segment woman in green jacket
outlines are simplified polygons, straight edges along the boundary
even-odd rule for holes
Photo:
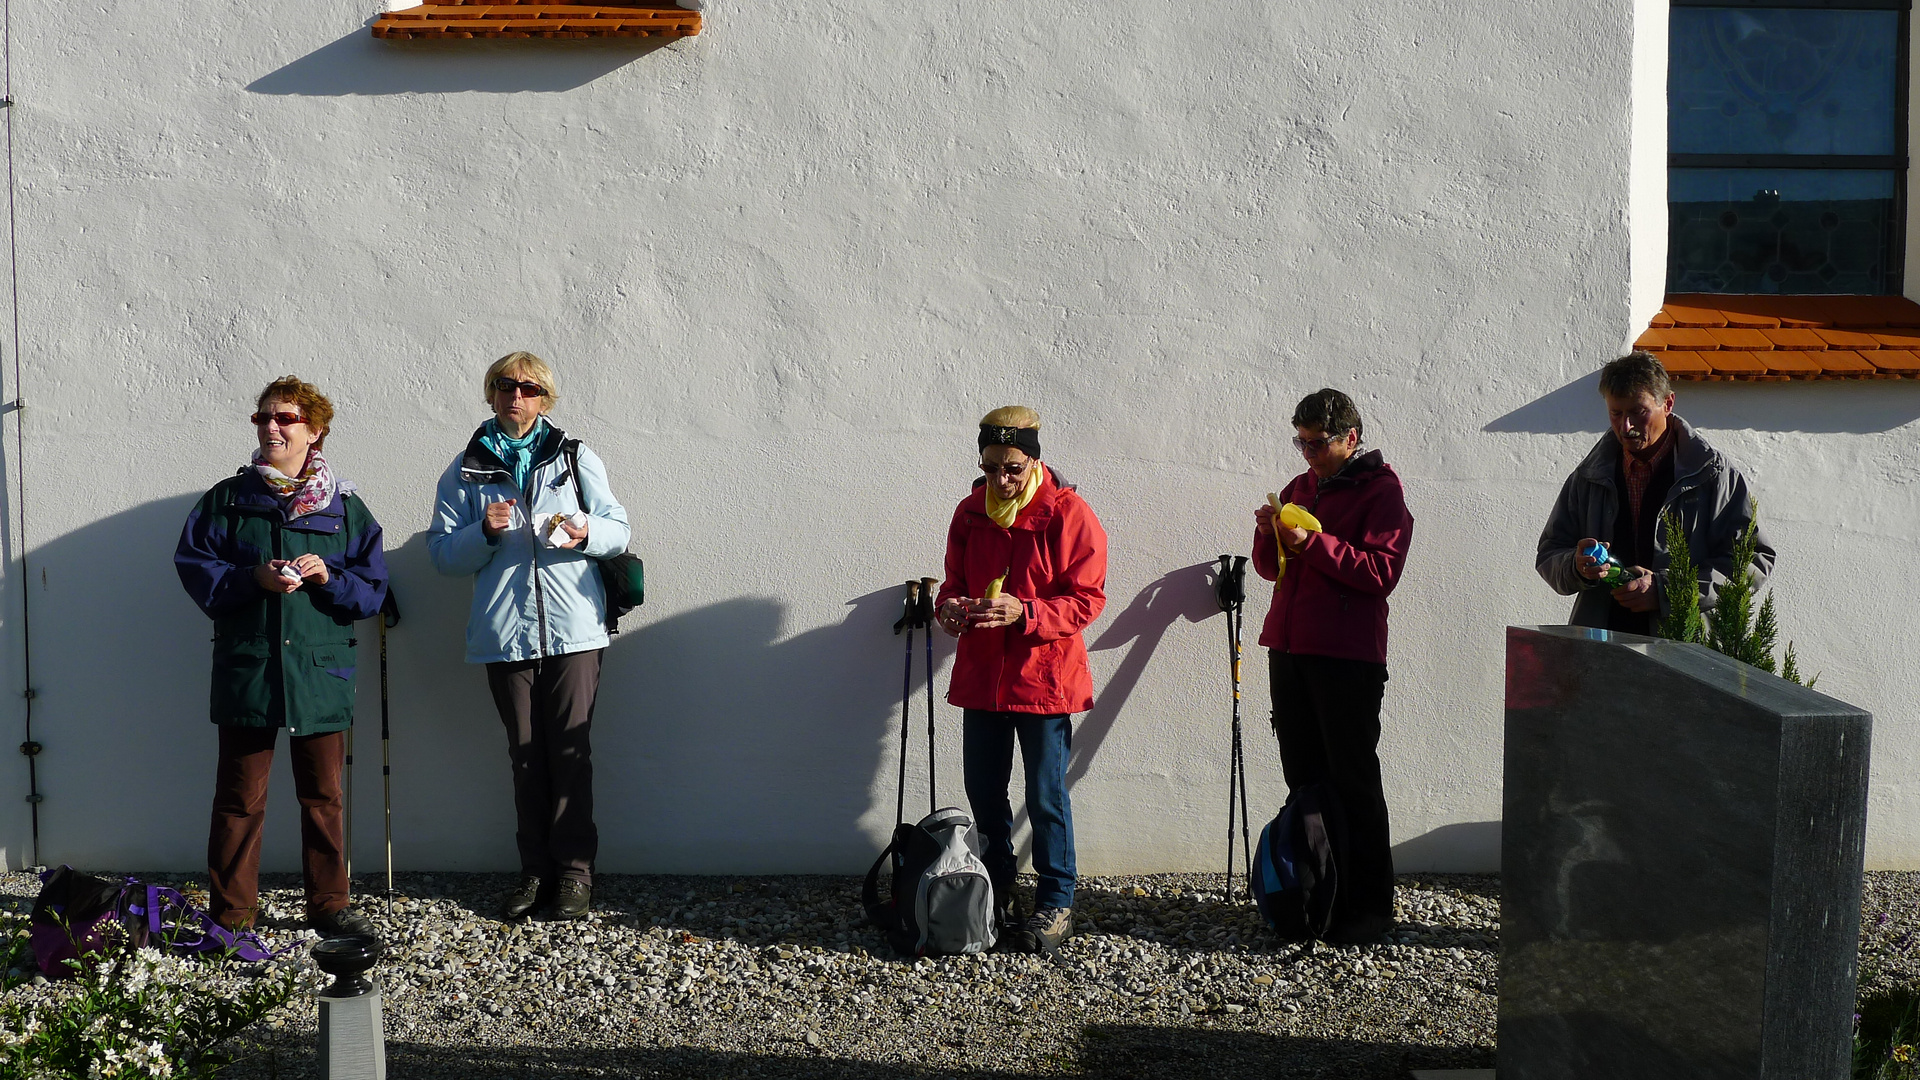
[[[345,732],[353,720],[355,663],[352,623],[377,615],[388,591],[380,527],[346,482],[336,482],[321,452],[333,415],[333,405],[313,386],[289,375],[271,384],[261,393],[252,419],[259,443],[250,465],[207,491],[189,514],[174,557],[185,590],[214,622],[210,717],[219,728],[219,751],[208,851],[212,916],[230,930],[250,926],[257,913],[257,875],[268,779],[278,729],[288,727],[293,777],[301,809],[302,863],[308,925],[325,936],[374,933],[370,920],[349,908],[341,781]]]

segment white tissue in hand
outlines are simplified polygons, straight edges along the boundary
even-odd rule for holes
[[[556,513],[547,518],[536,532],[540,541],[544,546],[556,548],[570,541],[570,535],[561,527],[563,523],[578,529],[587,527],[588,517],[583,513],[566,514]]]
[[[286,563],[281,566],[278,571],[278,575],[283,579],[292,582],[300,582],[304,579],[301,574],[292,563]]]

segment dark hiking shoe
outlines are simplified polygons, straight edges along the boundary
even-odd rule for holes
[[[524,918],[536,908],[546,898],[547,890],[541,877],[529,874],[524,875],[518,887],[507,896],[503,904],[501,917],[503,921],[514,921]]]
[[[1024,920],[1016,901],[1010,899],[1003,903],[996,903],[993,915],[996,942],[995,951],[1014,951],[1016,944],[1015,938],[1024,929]]]
[[[546,917],[552,921],[575,921],[587,919],[589,913],[590,887],[588,883],[566,877],[557,884],[553,900],[546,913]]]
[[[378,938],[378,931],[370,919],[349,907],[330,912],[308,915],[307,926],[316,931],[324,938],[333,938],[360,935]]]
[[[1015,946],[1020,951],[1050,956],[1055,952],[1061,943],[1073,934],[1072,912],[1070,908],[1049,907],[1036,910],[1015,934]]]
[[[1385,944],[1387,934],[1394,926],[1393,919],[1385,916],[1362,916],[1332,928],[1323,938],[1328,944],[1354,946]]]

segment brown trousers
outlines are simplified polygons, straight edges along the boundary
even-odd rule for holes
[[[537,660],[487,663],[488,682],[507,735],[517,821],[516,837],[523,873],[549,880],[562,876],[590,883],[598,843],[593,808],[590,732],[603,650],[587,650]]]
[[[208,850],[211,901],[210,914],[225,927],[238,928],[252,924],[258,909],[258,869],[270,770],[279,728],[219,726],[219,750]],[[345,865],[341,779],[345,732],[290,737],[290,765],[301,812],[302,868],[307,916],[340,910],[348,905],[349,884]]]

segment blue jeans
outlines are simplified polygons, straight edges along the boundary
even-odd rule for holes
[[[1026,806],[1033,836],[1032,861],[1038,879],[1035,908],[1071,907],[1076,879],[1076,862],[1070,801],[1065,774],[1071,747],[1071,722],[1068,714],[1044,715],[966,709],[963,715],[963,765],[965,790],[985,848],[983,856],[999,904],[1011,898],[1018,861],[1012,844],[1013,814],[1008,795],[1014,740],[1018,737],[1025,774]]]

